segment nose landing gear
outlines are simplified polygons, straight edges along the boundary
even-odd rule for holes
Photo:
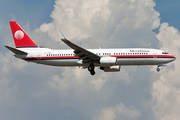
[[[166,64],[160,64],[156,67],[158,68],[156,69],[158,73],[160,70],[160,68],[158,67],[166,66]]]
[[[159,66],[156,70],[157,70],[158,73],[160,70]]]

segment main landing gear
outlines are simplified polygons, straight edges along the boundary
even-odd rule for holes
[[[94,68],[95,68],[93,64],[90,64],[88,68],[88,72],[89,71],[91,75],[95,75],[95,73]]]

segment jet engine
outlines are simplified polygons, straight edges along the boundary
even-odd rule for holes
[[[119,72],[120,70],[120,66],[111,66],[107,67],[100,67],[101,70],[104,70],[104,72]]]

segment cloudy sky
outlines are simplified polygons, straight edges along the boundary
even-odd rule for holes
[[[178,59],[180,56],[180,18],[179,14],[180,8],[180,0],[170,0],[111,0],[88,0],[84,1],[80,0],[37,0],[33,0],[29,1],[23,0],[16,1],[12,0],[1,0],[0,9],[0,59],[0,116],[0,120],[47,120],[51,119],[56,120],[138,120],[180,120],[180,80],[179,76],[180,70],[180,62]],[[12,53],[5,48],[4,45],[14,46],[13,40],[9,25],[10,20],[16,20],[30,36],[36,44],[54,49],[68,48],[59,38],[57,30],[59,27],[66,37],[75,43],[86,48],[124,48],[133,47],[154,48],[163,50],[173,54],[178,58],[174,62],[169,64],[165,67],[161,68],[161,72],[156,73],[156,66],[125,66],[121,67],[121,72],[117,73],[105,73],[96,69],[96,76],[91,76],[88,71],[78,68],[65,68],[40,65],[23,61],[14,57]]]

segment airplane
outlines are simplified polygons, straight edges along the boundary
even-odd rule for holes
[[[155,49],[140,48],[112,49],[86,49],[79,46],[66,39],[60,30],[59,31],[60,38],[65,44],[71,48],[72,49],[67,49],[55,50],[47,48],[45,48],[34,43],[31,39],[18,24],[16,21],[10,21],[9,23],[11,28],[12,34],[16,48],[15,48],[8,46],[4,46],[15,54],[14,56],[23,60],[40,64],[44,64],[45,65],[66,67],[71,66],[77,66],[86,69],[90,72],[91,75],[95,75],[95,67],[99,67],[99,69],[104,71],[105,72],[116,72],[120,71],[121,66],[138,65],[136,66],[145,65],[157,65],[157,70],[159,73],[160,69],[159,67],[164,66],[168,63],[173,61],[176,59],[173,55],[161,50]]]

